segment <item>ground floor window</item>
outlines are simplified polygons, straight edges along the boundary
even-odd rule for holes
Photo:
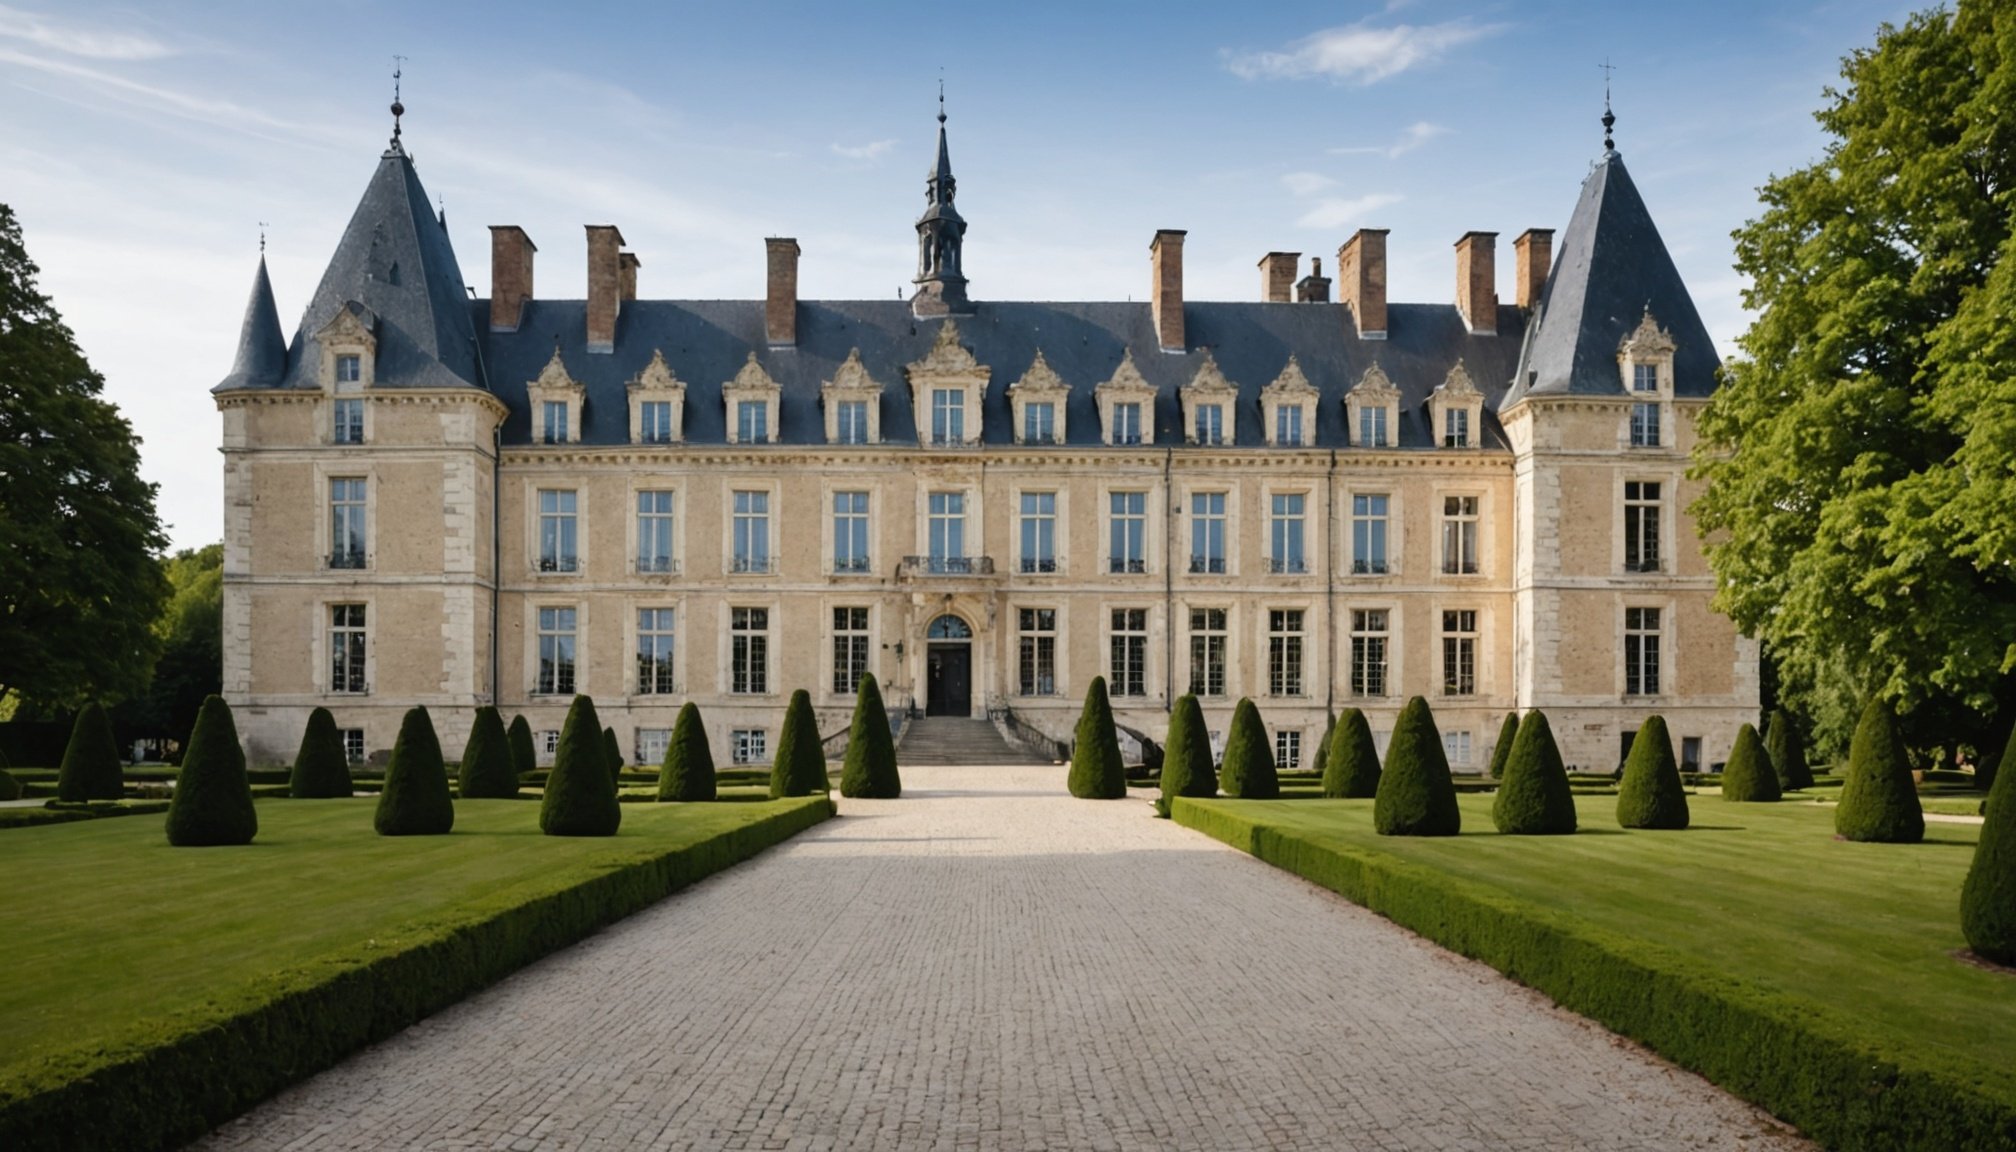
[[[1681,744],[1681,767],[1683,771],[1696,772],[1701,771],[1701,756],[1702,740],[1698,737],[1683,737]]]
[[[1018,694],[1025,696],[1047,696],[1056,694],[1056,612],[1052,609],[1018,609]]]
[[[1111,616],[1111,655],[1110,694],[1114,696],[1142,696],[1146,694],[1147,610],[1140,608],[1112,609]]]
[[[1226,690],[1227,611],[1219,608],[1192,609],[1190,616],[1191,635],[1190,639],[1191,669],[1189,693],[1203,697],[1223,697]]]
[[[347,762],[354,765],[363,763],[366,758],[364,729],[352,728],[340,730]]]
[[[732,734],[731,756],[733,764],[744,765],[766,763],[768,759],[766,729],[735,729]]]
[[[1269,693],[1275,696],[1303,696],[1303,641],[1304,613],[1300,610],[1270,610],[1268,614],[1269,624]]]
[[[1443,733],[1446,759],[1452,768],[1469,767],[1472,762],[1472,733],[1467,730],[1453,730]]]
[[[1275,735],[1275,759],[1278,770],[1293,770],[1299,768],[1301,762],[1302,732],[1293,730],[1280,730]]]
[[[670,730],[661,728],[639,728],[635,734],[635,763],[639,765],[654,765],[662,763],[670,737]]]
[[[832,690],[835,694],[855,694],[868,671],[872,637],[869,631],[869,609],[865,607],[842,607],[833,609],[833,667]]]
[[[560,734],[559,730],[547,730],[536,733],[537,747],[539,759],[544,763],[550,766],[557,755]]]

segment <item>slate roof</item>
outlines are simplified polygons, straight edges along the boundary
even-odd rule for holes
[[[266,263],[262,252],[245,313],[232,371],[217,388],[221,389],[272,386],[279,384],[286,371],[287,353]]]
[[[1677,396],[1706,397],[1714,391],[1720,362],[1704,324],[1618,152],[1609,149],[1586,179],[1537,308],[1534,329],[1515,376],[1517,386],[1504,402],[1508,404],[1533,394],[1622,394],[1624,389],[1616,358],[1620,343],[1640,322],[1646,309],[1675,340],[1674,387]]]

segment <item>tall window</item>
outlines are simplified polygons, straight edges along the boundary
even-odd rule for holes
[[[560,444],[568,442],[568,404],[563,401],[545,401],[542,405],[543,426],[542,435],[543,442],[547,444]]]
[[[1478,571],[1478,513],[1479,499],[1475,496],[1448,496],[1444,498],[1442,556],[1442,573],[1453,575],[1475,575]]]
[[[637,570],[641,573],[669,573],[677,570],[673,549],[674,533],[674,493],[670,491],[642,491],[637,494]]]
[[[764,694],[768,692],[768,629],[769,613],[765,608],[731,608],[731,652],[730,691],[737,694]]]
[[[964,492],[931,492],[928,498],[928,538],[929,560],[932,570],[942,572],[963,571],[967,568],[964,541]]]
[[[538,672],[535,693],[545,695],[567,695],[576,692],[576,608],[545,607],[537,610]]]
[[[1468,409],[1453,407],[1444,410],[1444,428],[1443,443],[1444,447],[1462,448],[1470,446],[1470,414]]]
[[[335,365],[337,384],[356,384],[361,382],[361,356],[354,354],[337,355]]]
[[[674,672],[675,636],[675,611],[670,608],[647,608],[638,610],[637,635],[637,690],[639,694],[669,694],[677,691]]]
[[[1656,392],[1658,388],[1658,369],[1656,364],[1633,364],[1632,388],[1634,392]]]
[[[1269,610],[1269,693],[1275,696],[1303,696],[1303,680],[1304,612],[1300,610]]]
[[[1145,537],[1146,525],[1146,492],[1117,492],[1110,494],[1109,555],[1109,571],[1115,573],[1140,573],[1146,571]]]
[[[1384,697],[1388,695],[1389,642],[1389,611],[1384,609],[1357,609],[1351,613],[1351,692],[1356,697]]]
[[[330,693],[364,693],[369,690],[365,681],[366,661],[366,606],[362,604],[338,604],[331,607],[330,651],[331,657]]]
[[[635,763],[641,766],[662,764],[670,739],[671,730],[664,728],[640,728],[634,732],[634,749]]]
[[[642,401],[639,406],[640,422],[639,438],[642,443],[663,444],[672,442],[672,405],[670,401]]]
[[[359,728],[339,730],[342,737],[346,762],[355,765],[363,763],[366,757],[364,729]]]
[[[732,570],[739,573],[764,573],[771,571],[769,497],[768,492],[739,490],[732,493]]]
[[[762,764],[768,762],[769,756],[767,749],[767,731],[762,729],[733,729],[731,735],[731,762],[740,765]]]
[[[1388,551],[1388,524],[1390,497],[1384,494],[1358,494],[1353,496],[1352,517],[1353,547],[1352,572],[1356,574],[1380,575],[1389,572]]]
[[[540,490],[538,494],[539,514],[539,570],[553,572],[572,572],[578,569],[577,535],[577,493],[572,490]]]
[[[1191,552],[1190,571],[1194,573],[1222,574],[1227,570],[1226,553],[1226,493],[1194,493],[1191,498]]]
[[[367,529],[367,481],[362,478],[336,478],[330,480],[330,513],[331,543],[329,565],[332,569],[362,569],[365,565]]]
[[[1028,402],[1023,407],[1023,439],[1025,443],[1049,443],[1055,440],[1055,405],[1051,402]]]
[[[362,444],[364,440],[364,400],[358,397],[336,398],[333,404],[332,442],[338,444]]]
[[[1290,447],[1298,447],[1303,445],[1303,424],[1304,410],[1300,404],[1284,404],[1276,407],[1276,418],[1275,441],[1277,446]]]
[[[1297,730],[1278,730],[1275,735],[1275,762],[1278,770],[1293,770],[1300,767],[1301,755],[1302,733]]]
[[[1657,447],[1661,445],[1661,406],[1655,402],[1637,402],[1632,405],[1630,420],[1630,446],[1635,447]]]
[[[1113,430],[1112,443],[1116,445],[1138,445],[1142,443],[1142,405],[1137,402],[1118,402],[1113,405]]]
[[[1625,613],[1625,694],[1630,695],[1657,695],[1660,691],[1661,610],[1657,608],[1629,607]]]
[[[1269,569],[1275,573],[1301,574],[1307,571],[1304,543],[1306,495],[1301,494],[1276,494],[1271,497]]]
[[[1452,730],[1443,733],[1443,738],[1446,760],[1453,767],[1462,768],[1472,765],[1473,741],[1471,732],[1467,730]]]
[[[834,572],[839,573],[864,573],[870,571],[869,536],[869,494],[860,490],[834,493],[833,515]]]
[[[835,694],[851,694],[856,692],[869,668],[872,637],[869,628],[869,609],[865,607],[840,607],[833,609],[833,668],[832,689]]]
[[[1054,609],[1023,608],[1018,610],[1018,694],[1025,696],[1048,696],[1056,694],[1056,614]]]
[[[1142,608],[1112,609],[1110,640],[1110,691],[1113,696],[1142,696],[1146,694],[1147,612]]]
[[[953,388],[932,389],[931,398],[932,443],[940,445],[965,443],[964,423],[965,407],[964,390]]]
[[[1026,573],[1052,573],[1058,569],[1055,548],[1056,494],[1047,492],[1023,492],[1020,497],[1020,570]]]
[[[1388,447],[1390,443],[1388,432],[1388,409],[1382,405],[1367,405],[1359,409],[1358,444],[1363,447],[1376,448]]]
[[[1227,614],[1224,609],[1212,608],[1191,609],[1190,618],[1190,652],[1191,664],[1189,693],[1203,697],[1223,697],[1226,693],[1227,634]]]
[[[1657,482],[1627,481],[1625,485],[1625,536],[1624,547],[1626,572],[1657,572],[1661,570],[1660,527],[1661,485]]]
[[[1475,610],[1451,610],[1442,612],[1443,652],[1443,694],[1453,696],[1473,696],[1476,690],[1477,616]]]
[[[1216,446],[1226,444],[1222,405],[1214,404],[1201,404],[1195,408],[1195,439],[1198,444]]]
[[[868,402],[864,400],[844,400],[839,402],[836,414],[837,443],[861,446],[869,442]]]
[[[768,402],[763,400],[739,400],[737,404],[737,440],[742,443],[760,443],[768,441]]]

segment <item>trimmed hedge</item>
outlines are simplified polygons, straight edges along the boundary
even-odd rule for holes
[[[609,772],[613,783],[620,782],[624,761],[619,741],[612,727],[604,727],[601,736],[601,746],[603,761]]]
[[[1500,834],[1529,835],[1573,834],[1577,828],[1577,813],[1566,770],[1545,713],[1536,708],[1525,713],[1504,769],[1503,782],[1493,802],[1492,819]]]
[[[202,704],[188,742],[164,826],[170,844],[179,847],[233,846],[250,844],[256,835],[258,820],[232,712],[220,695],[209,695]]]
[[[1125,772],[1104,676],[1094,676],[1088,688],[1082,712],[1075,730],[1067,782],[1070,795],[1082,799],[1119,799],[1125,797],[1127,788]]]
[[[1334,798],[1370,798],[1376,796],[1381,773],[1381,768],[1369,723],[1360,709],[1348,708],[1340,718],[1329,748],[1322,777],[1322,796]]]
[[[1452,836],[1460,833],[1461,816],[1442,741],[1425,698],[1414,696],[1404,705],[1390,740],[1386,762],[1375,794],[1374,830],[1382,835]]]
[[[875,676],[867,672],[860,681],[844,760],[840,791],[844,797],[891,799],[900,798],[902,787],[896,752],[885,706]]]
[[[613,773],[605,766],[602,729],[591,697],[576,694],[564,722],[553,767],[547,779],[540,811],[540,828],[548,836],[615,836],[620,825],[621,812]]]
[[[528,723],[522,715],[518,713],[513,719],[507,731],[507,736],[512,766],[521,786],[526,782],[527,776],[538,770],[536,750],[533,735]]]
[[[481,896],[451,920],[423,925],[389,947],[360,941],[352,950],[279,974],[210,1017],[184,1017],[162,1022],[146,1037],[118,1050],[97,1050],[66,1063],[51,1063],[0,1089],[0,1146],[15,1152],[70,1152],[83,1149],[174,1147],[209,1131],[287,1086],[321,1071],[543,957],[829,818],[834,810],[829,800],[805,801],[709,839],[669,849],[643,840],[628,858],[583,863],[556,875],[542,892]]]
[[[1234,813],[1223,803],[1185,799],[1172,805],[1176,821],[1319,885],[1453,951],[1483,963],[1782,1117],[1824,1146],[1842,1152],[1943,1152],[2016,1146],[2016,1105],[1981,1094],[1964,1063],[1924,1049],[1895,1050],[1868,1042],[1846,1011],[1764,989],[1735,974],[1680,957],[1664,949],[1522,901],[1508,893],[1374,850],[1317,840]]]
[[[1339,720],[1336,713],[1327,714],[1326,725],[1308,768],[1320,780],[1326,772],[1329,752]]]
[[[2004,965],[2016,964],[2016,771],[1999,773],[1985,803],[1985,819],[1961,895],[1961,927],[1970,947],[1977,955]],[[2003,763],[2011,763],[2010,756],[2016,753],[2016,732],[2012,732],[2009,751],[2004,753]]]
[[[1753,725],[1745,723],[1739,729],[1721,778],[1722,799],[1733,802],[1777,802],[1783,799],[1778,777],[1769,756]]]
[[[1813,787],[1814,779],[1805,755],[1804,744],[1795,723],[1785,709],[1779,707],[1771,714],[1766,734],[1766,749],[1783,791],[1795,791]]]
[[[10,801],[20,799],[22,794],[22,786],[19,780],[4,768],[0,766],[0,801]]]
[[[382,836],[426,835],[449,834],[454,822],[453,800],[439,742],[426,708],[414,706],[405,714],[390,757],[374,815],[374,829]]]
[[[715,800],[717,796],[717,778],[703,719],[697,705],[689,700],[681,707],[662,761],[656,800],[668,802],[702,802]]]
[[[1501,725],[1489,765],[1489,776],[1494,779],[1502,778],[1520,727],[1520,719],[1516,712],[1508,712]]]
[[[341,735],[328,708],[318,707],[311,711],[289,778],[289,794],[296,799],[350,798],[355,792]]]
[[[773,798],[825,794],[829,791],[823,748],[807,690],[795,690],[788,703],[771,771],[769,795]]]
[[[1645,720],[1638,730],[1624,768],[1618,794],[1617,817],[1620,827],[1636,829],[1682,830],[1689,826],[1690,818],[1687,798],[1674,755],[1667,727],[1661,715],[1651,715]]]
[[[123,795],[122,763],[108,717],[100,704],[92,701],[79,712],[61,762],[58,780],[58,798],[68,802],[121,799]]]
[[[47,807],[33,807],[0,809],[0,830],[66,823],[121,816],[160,814],[169,810],[171,802],[164,800],[147,801],[93,802],[71,806],[59,801],[51,801]]]
[[[1258,800],[1279,799],[1280,785],[1272,748],[1258,708],[1250,699],[1242,697],[1236,706],[1228,733],[1220,774],[1220,787],[1227,796]]]
[[[492,706],[482,706],[477,709],[458,769],[457,792],[463,798],[515,798],[519,792],[519,777],[514,765],[510,739],[498,709]]]
[[[1178,796],[1208,797],[1217,795],[1218,787],[1208,729],[1197,697],[1186,693],[1175,701],[1165,739],[1165,752],[1159,783],[1161,796],[1166,800]],[[1162,815],[1167,816],[1166,805],[1157,809]]]
[[[1864,708],[1852,740],[1849,760],[1835,815],[1836,834],[1850,841],[1916,843],[1924,838],[1924,818],[1905,748],[1889,703],[1872,698]]]

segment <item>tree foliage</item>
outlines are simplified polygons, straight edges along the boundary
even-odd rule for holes
[[[892,799],[900,797],[902,787],[894,743],[878,682],[871,672],[860,679],[843,766],[841,792],[846,797]]]
[[[229,705],[218,695],[205,700],[193,729],[178,774],[166,822],[166,834],[171,845],[182,847],[249,845],[257,834],[258,821],[243,754]]]
[[[463,798],[515,798],[519,791],[519,778],[514,766],[509,737],[498,710],[492,706],[484,706],[477,709],[458,769],[457,792]]]
[[[1546,715],[1538,709],[1532,709],[1522,719],[1504,768],[1502,783],[1495,797],[1492,813],[1494,824],[1500,833],[1524,835],[1570,834],[1577,830],[1577,813],[1566,770]]]
[[[102,398],[103,379],[89,364],[50,300],[40,293],[14,212],[0,203],[0,697],[12,692],[29,701],[51,707],[137,695],[145,689],[160,642],[153,628],[169,589],[156,556],[166,544],[155,510],[155,486],[140,479],[139,440],[115,406]]]
[[[424,707],[412,707],[405,713],[385,773],[381,794],[374,813],[374,828],[382,836],[437,835],[450,833],[454,822],[454,809],[443,754],[429,714]]]
[[[1621,776],[1617,806],[1617,819],[1622,828],[1680,830],[1688,826],[1690,819],[1687,797],[1676,761],[1667,726],[1662,716],[1652,714],[1640,725],[1633,742]]]
[[[793,692],[788,703],[772,767],[769,792],[771,799],[828,793],[829,786],[823,749],[809,695],[803,688]]]
[[[58,799],[69,802],[122,799],[123,794],[123,768],[117,744],[104,708],[94,701],[78,712],[60,767],[58,781]]]
[[[2004,965],[2016,965],[2016,772],[2002,772],[1990,789],[1985,820],[1962,892],[1961,915],[1963,933],[1974,953]],[[2005,761],[2016,754],[2016,735],[2012,735]]]
[[[1442,740],[1426,699],[1415,695],[1403,707],[1389,742],[1386,762],[1378,784],[1374,807],[1374,829],[1380,835],[1454,836],[1460,833],[1461,815]]]
[[[2016,482],[2016,271],[2016,12],[2007,5],[1966,3],[1880,28],[1875,46],[1851,53],[1816,118],[1830,139],[1823,158],[1764,185],[1762,215],[1735,232],[1738,268],[1750,281],[1745,302],[1759,314],[1701,424],[1697,466],[1709,487],[1694,509],[1718,582],[1717,605],[1771,650],[1788,700],[1813,720],[1817,748],[1831,757],[1845,744],[1864,699],[1882,698],[1907,717],[1906,738],[1917,747],[1983,744],[1993,715],[2016,707]]]
[[[1251,699],[1242,697],[1236,706],[1227,736],[1219,783],[1226,796],[1250,799],[1278,799],[1280,794],[1277,767],[1261,714]]]
[[[1164,757],[1160,775],[1160,793],[1165,801],[1180,796],[1209,798],[1217,795],[1218,785],[1208,730],[1199,702],[1194,695],[1187,694],[1178,698],[1172,711],[1165,739]]]
[[[1095,676],[1088,688],[1080,718],[1075,731],[1067,783],[1072,796],[1084,799],[1120,799],[1126,796],[1125,771],[1104,676]]]
[[[1381,769],[1369,723],[1360,709],[1350,708],[1341,716],[1333,733],[1322,778],[1323,796],[1338,798],[1368,798],[1376,796]]]
[[[570,705],[541,803],[540,828],[549,836],[616,836],[621,822],[621,807],[612,775],[605,762],[601,726],[592,699],[584,695],[576,695]]]
[[[678,714],[661,766],[657,797],[659,801],[697,802],[714,800],[717,796],[715,768],[707,735],[699,708],[693,701],[686,701]]]
[[[318,706],[310,713],[290,776],[290,796],[299,799],[346,798],[353,796],[354,789],[342,737],[329,710]]]
[[[201,705],[209,695],[222,693],[222,543],[179,551],[160,563],[170,594],[153,628],[160,645],[145,692],[120,702],[112,711],[116,729],[129,736],[164,737],[179,744],[186,743]]]

